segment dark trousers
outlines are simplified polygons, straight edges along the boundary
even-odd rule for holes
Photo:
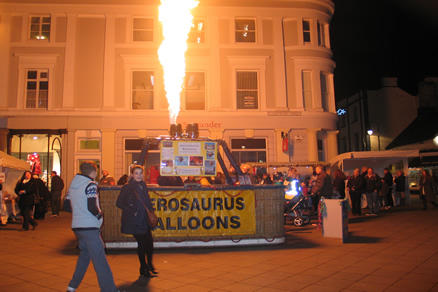
[[[21,213],[21,214],[23,217],[23,224],[22,228],[28,230],[29,228],[29,224],[33,225],[31,226],[36,226],[37,224],[37,223],[31,216],[31,211],[33,207],[34,206],[29,206],[25,205],[27,206],[22,206]]]
[[[59,215],[59,214],[61,207],[61,191],[52,191],[51,194],[51,199],[52,215]]]
[[[360,193],[354,193],[350,192],[350,197],[352,204],[352,214],[362,215],[361,214],[361,200],[362,194]]]
[[[136,240],[138,245],[137,248],[137,252],[140,264],[142,268],[147,268],[148,266],[153,267],[152,263],[153,249],[153,239],[152,234],[150,229],[149,228],[146,234],[134,234],[133,236]],[[147,258],[147,264],[145,259],[145,258]]]
[[[391,187],[392,188],[388,188],[386,195],[386,202],[387,206],[394,207],[394,204],[392,194],[393,188]]]

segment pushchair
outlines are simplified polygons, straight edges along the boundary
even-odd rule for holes
[[[298,180],[296,181],[292,181],[289,188],[285,193],[284,218],[285,225],[288,221],[292,221],[295,226],[299,227],[304,225],[310,223],[310,216],[303,214],[304,206],[308,198],[302,194],[300,185]]]

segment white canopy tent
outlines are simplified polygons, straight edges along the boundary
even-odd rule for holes
[[[0,151],[0,173],[5,173],[5,180],[2,185],[3,189],[3,197],[10,195],[10,196],[15,197],[15,193],[14,190],[17,182],[21,177],[26,170],[30,170],[30,165],[25,161],[21,160],[9,155],[2,151]]]
[[[332,174],[337,169],[342,170],[346,176],[352,176],[355,168],[361,169],[364,166],[371,167],[379,176],[383,177],[383,169],[387,167],[393,166],[393,170],[403,170],[406,177],[406,200],[408,204],[410,201],[408,170],[408,160],[411,158],[419,157],[419,150],[404,150],[398,151],[389,150],[387,151],[374,151],[352,152],[345,153],[338,155],[330,160],[331,165],[330,170]]]

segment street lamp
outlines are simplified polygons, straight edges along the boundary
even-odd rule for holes
[[[376,126],[377,131],[378,145],[378,149],[380,152],[380,134],[379,123],[375,121],[371,121],[369,124],[370,127],[369,128],[367,131],[368,135],[370,135],[370,136],[374,134],[374,131],[372,127],[370,126],[373,124],[377,125]]]

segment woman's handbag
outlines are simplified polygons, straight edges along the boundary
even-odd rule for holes
[[[144,207],[147,213],[148,225],[153,229],[157,226],[158,222],[158,216],[156,216],[154,212],[149,210],[142,200],[140,198],[136,190],[134,190],[135,193],[137,197]]]

